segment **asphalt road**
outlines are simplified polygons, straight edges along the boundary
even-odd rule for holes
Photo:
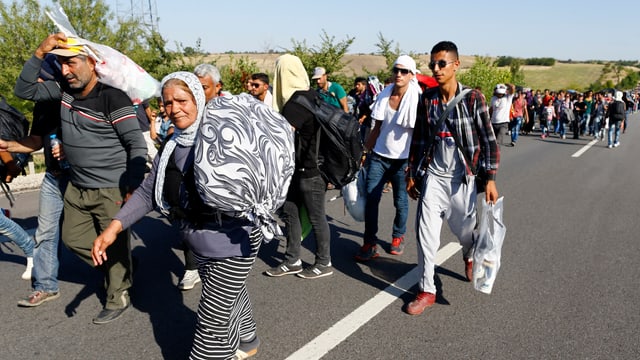
[[[571,157],[592,139],[562,140],[555,136],[543,140],[536,136],[521,137],[516,147],[503,147],[497,188],[505,198],[506,238],[502,253],[502,266],[491,295],[479,293],[464,279],[462,259],[458,250],[437,269],[438,303],[417,317],[407,315],[401,308],[413,298],[416,260],[415,233],[408,231],[408,247],[401,257],[386,254],[367,264],[356,264],[351,258],[361,243],[363,224],[354,222],[344,211],[341,199],[327,203],[332,235],[333,276],[316,280],[306,280],[295,277],[268,278],[262,272],[281,261],[284,241],[264,244],[248,282],[262,345],[255,359],[533,359],[640,359],[639,263],[640,253],[639,189],[640,116],[635,114],[619,148],[607,149],[605,142],[597,142],[577,157]],[[10,242],[0,245],[1,322],[0,359],[186,359],[193,335],[200,287],[182,293],[175,286],[184,269],[175,230],[155,212],[134,226],[133,254],[138,263],[131,295],[133,306],[119,321],[103,326],[92,325],[91,320],[100,310],[104,300],[99,273],[83,263],[65,249],[61,250],[60,298],[36,308],[17,308],[16,301],[29,293],[30,283],[19,278],[25,262],[22,252]],[[17,194],[18,202],[13,210],[14,218],[27,229],[35,228],[38,191]],[[393,212],[391,193],[383,196],[379,236],[384,249],[388,248]],[[455,250],[455,239],[444,225],[442,248]],[[312,263],[312,241],[306,240],[303,261]],[[413,230],[416,203],[412,201],[408,229]],[[326,200],[336,195],[338,191],[329,191]],[[0,206],[8,206],[3,198]]]

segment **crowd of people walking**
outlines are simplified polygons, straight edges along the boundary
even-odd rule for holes
[[[0,212],[0,229],[22,248],[29,261],[23,278],[32,280],[33,292],[18,301],[20,307],[36,307],[61,296],[57,278],[59,263],[57,257],[59,238],[76,256],[105,273],[106,304],[92,321],[101,325],[120,319],[132,303],[129,292],[133,281],[129,227],[156,208],[179,229],[184,247],[185,271],[177,286],[182,291],[203,284],[191,354],[191,359],[243,359],[256,355],[260,342],[246,282],[264,238],[262,229],[247,219],[208,207],[199,200],[194,178],[194,145],[204,113],[224,94],[219,70],[211,64],[200,64],[193,72],[179,71],[163,78],[156,111],[148,106],[135,107],[125,92],[99,82],[92,56],[60,33],[47,36],[26,63],[14,88],[17,96],[37,103],[30,136],[16,141],[0,140],[0,151],[29,153],[44,146],[47,170],[40,191],[38,226],[34,240]],[[375,95],[368,91],[367,79],[359,76],[348,94],[323,67],[314,68],[311,77],[299,58],[288,53],[275,60],[273,80],[265,73],[252,74],[246,81],[246,92],[279,113],[295,133],[295,169],[280,216],[286,227],[286,247],[281,262],[264,273],[271,278],[293,275],[309,280],[330,277],[334,272],[331,255],[331,233],[325,210],[327,182],[318,170],[318,150],[321,127],[313,112],[291,99],[318,95],[341,111],[352,112],[359,123],[365,151],[363,165],[367,172],[365,192],[367,202],[361,246],[353,255],[354,261],[369,262],[380,256],[383,247],[391,256],[402,256],[411,232],[415,232],[420,277],[416,294],[403,308],[408,314],[419,315],[436,301],[435,260],[442,225],[445,220],[462,246],[462,267],[467,281],[472,281],[478,181],[488,202],[496,202],[499,196],[496,181],[502,146],[515,147],[521,137],[539,131],[542,140],[555,135],[564,140],[570,131],[575,139],[586,136],[608,141],[608,148],[620,146],[620,136],[629,126],[628,114],[638,110],[638,94],[619,92],[579,92],[522,89],[512,84],[497,84],[488,102],[482,93],[459,82],[455,74],[461,65],[456,44],[443,40],[432,48],[428,66],[438,87],[425,89],[418,84],[416,61],[404,54],[393,62],[388,86]],[[307,212],[315,242],[314,259],[307,267],[301,259],[302,210]],[[392,228],[379,227],[379,203],[390,182],[395,212]],[[410,197],[417,200],[416,229],[407,229]],[[50,63],[57,62],[60,70],[43,79]],[[156,143],[157,155],[151,156],[146,139]],[[62,147],[51,145],[50,134],[62,139]],[[479,166],[484,166],[486,178],[476,177]]]

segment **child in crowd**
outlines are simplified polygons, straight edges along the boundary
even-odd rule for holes
[[[541,118],[540,123],[542,134],[541,136],[544,140],[548,135],[549,127],[556,115],[552,100],[550,100],[543,109]]]

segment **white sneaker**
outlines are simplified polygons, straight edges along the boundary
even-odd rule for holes
[[[26,268],[21,277],[24,280],[31,280],[32,276],[33,262],[33,257],[27,257],[27,263]]]
[[[197,270],[186,270],[184,275],[180,282],[179,281],[178,288],[181,290],[189,290],[193,288],[196,284],[201,282],[199,275]]]
[[[615,142],[613,146],[616,147],[617,147],[621,144],[619,142]]]

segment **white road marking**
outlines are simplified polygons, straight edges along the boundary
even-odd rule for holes
[[[598,142],[598,140],[594,139],[572,155],[572,157],[576,158],[579,157],[590,148]]]
[[[417,283],[419,275],[417,266],[403,276],[395,283],[390,285],[375,296],[321,334],[304,346],[288,357],[287,360],[308,360],[319,359],[347,338],[397,299],[409,289]],[[462,248],[458,243],[450,242],[438,251],[434,261],[438,267]]]

